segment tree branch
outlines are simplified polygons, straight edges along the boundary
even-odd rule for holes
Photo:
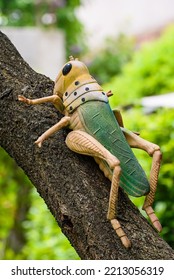
[[[17,99],[18,94],[22,94],[30,98],[37,98],[52,94],[54,83],[46,77],[35,72],[29,66],[22,58],[12,44],[4,34],[0,32],[0,145],[14,158],[17,163],[25,172],[36,187],[38,191],[57,221],[63,232],[68,238],[82,259],[174,259],[174,252],[163,239],[162,240],[153,228],[139,212],[137,208],[132,204],[127,196],[120,189],[118,211],[120,221],[127,235],[132,242],[132,246],[130,250],[125,250],[106,217],[109,197],[110,183],[101,172],[93,159],[86,156],[81,156],[70,151],[65,144],[66,130],[62,130],[58,132],[52,137],[45,141],[41,149],[35,146],[34,142],[43,132],[54,124],[62,117],[51,104],[44,104],[35,106],[31,106],[20,103]]]

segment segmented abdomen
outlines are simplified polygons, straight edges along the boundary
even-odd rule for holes
[[[120,181],[120,185],[128,194],[136,197],[146,195],[149,191],[149,183],[146,176],[144,171],[139,163],[136,158],[127,142],[123,133],[120,128],[114,115],[108,103],[103,102],[99,101],[90,101],[85,103],[78,108],[78,113],[80,114],[82,122],[84,126],[86,131],[95,138],[108,150],[120,160],[120,164],[122,171]],[[109,169],[109,166],[105,167]]]

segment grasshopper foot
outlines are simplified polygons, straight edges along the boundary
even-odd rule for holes
[[[116,232],[122,243],[126,249],[129,249],[131,247],[131,243],[130,241],[121,227],[121,226],[118,220],[116,219],[112,219],[111,222],[112,226]]]
[[[18,95],[18,100],[22,102],[27,104],[31,104],[30,99],[27,98],[22,95]]]
[[[162,230],[162,227],[155,213],[154,212],[153,208],[150,206],[149,206],[144,209],[149,217],[155,229],[159,232],[163,231]]]
[[[37,145],[38,145],[39,148],[41,148],[43,140],[40,136],[34,143]]]

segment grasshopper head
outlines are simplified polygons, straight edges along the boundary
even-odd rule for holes
[[[61,99],[63,95],[67,90],[68,88],[73,90],[76,87],[81,84],[83,84],[87,81],[89,81],[93,79],[90,74],[86,65],[77,59],[75,59],[71,56],[69,61],[65,64],[58,74],[57,78],[56,78],[54,90],[54,94],[59,95],[59,96]]]

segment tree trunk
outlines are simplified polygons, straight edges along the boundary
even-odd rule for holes
[[[123,228],[132,243],[131,249],[127,250],[123,247],[119,239],[112,228],[110,223],[106,218],[109,197],[110,181],[106,179],[92,158],[76,154],[69,150],[65,144],[65,138],[68,132],[63,129],[47,140],[40,149],[34,145],[34,142],[43,132],[54,124],[62,117],[51,104],[46,104],[34,106],[29,106],[18,101],[17,96],[22,94],[30,98],[38,98],[44,96],[51,95],[54,84],[51,80],[44,76],[35,72],[29,66],[22,58],[12,44],[4,34],[0,32],[0,144],[15,160],[19,166],[23,169],[37,189],[61,228],[64,234],[66,235],[77,252],[82,259],[174,259],[174,252],[164,240],[160,238],[158,234],[130,201],[126,194],[121,189],[119,193],[119,203],[118,208],[119,218]]]

